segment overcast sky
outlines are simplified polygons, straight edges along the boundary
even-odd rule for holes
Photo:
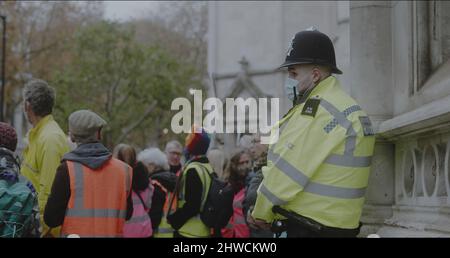
[[[151,11],[156,9],[157,5],[157,1],[103,1],[105,9],[104,15],[106,19],[115,19],[123,21],[135,18],[139,18],[149,14]]]

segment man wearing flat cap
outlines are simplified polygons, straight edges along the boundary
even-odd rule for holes
[[[133,212],[130,190],[132,179],[132,168],[123,162],[112,157],[111,152],[100,142],[101,136],[101,129],[106,125],[106,121],[90,110],[79,110],[69,115],[69,135],[72,141],[77,144],[77,148],[63,157],[60,165],[57,170],[51,193],[45,209],[44,218],[46,224],[52,227],[62,225],[61,234],[64,237],[75,233],[81,237],[122,237],[124,221],[130,218]]]

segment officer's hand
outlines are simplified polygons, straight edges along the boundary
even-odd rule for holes
[[[251,215],[251,214],[250,210],[247,214],[246,219],[249,226],[250,227],[254,229],[258,229],[258,228],[255,221]]]
[[[251,216],[251,212],[250,210],[247,214],[247,222],[250,227],[254,229],[264,229],[269,230],[271,225],[271,224],[259,219],[255,219]]]
[[[255,225],[259,228],[265,230],[270,230],[271,226],[271,224],[259,219],[255,219],[254,222],[255,220]]]

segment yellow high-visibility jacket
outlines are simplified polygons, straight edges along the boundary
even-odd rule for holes
[[[21,172],[25,177],[29,179],[35,188],[38,194],[38,200],[40,212],[40,220],[42,228],[42,234],[46,234],[49,228],[44,222],[43,218],[44,211],[51,189],[55,175],[61,159],[65,153],[69,152],[68,140],[66,136],[54,119],[52,115],[47,115],[33,128],[28,132],[26,141],[29,143],[24,150],[23,155],[23,161],[21,167]],[[59,227],[51,231],[53,236],[60,236]]]
[[[182,208],[186,202],[185,197],[185,191],[188,186],[185,183],[185,179],[187,171],[192,168],[197,172],[202,183],[203,190],[202,194],[200,211],[202,211],[208,194],[211,183],[211,179],[209,175],[214,171],[209,163],[204,164],[194,161],[185,166],[181,175],[181,187],[178,198],[177,207]],[[202,238],[210,236],[210,228],[205,225],[200,218],[200,214],[199,214],[189,219],[179,230],[178,229],[179,234],[185,237],[196,238],[202,237]]]
[[[270,145],[268,155],[268,165],[262,169],[264,178],[258,190],[257,200],[252,215],[255,218],[270,222],[282,215],[272,213],[272,206],[278,205],[285,209],[312,219],[326,226],[347,229],[353,229],[358,227],[369,177],[371,160],[373,154],[375,139],[369,118],[356,102],[342,90],[336,77],[330,76],[317,85],[311,92],[305,101],[295,107],[278,123],[280,130],[278,141]]]

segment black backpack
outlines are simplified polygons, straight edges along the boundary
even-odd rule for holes
[[[223,228],[226,227],[230,219],[233,214],[233,207],[234,191],[230,184],[219,179],[215,172],[209,173],[206,168],[202,171],[210,176],[211,182],[209,190],[203,208],[200,213],[200,217],[202,221],[205,225],[218,231]]]

